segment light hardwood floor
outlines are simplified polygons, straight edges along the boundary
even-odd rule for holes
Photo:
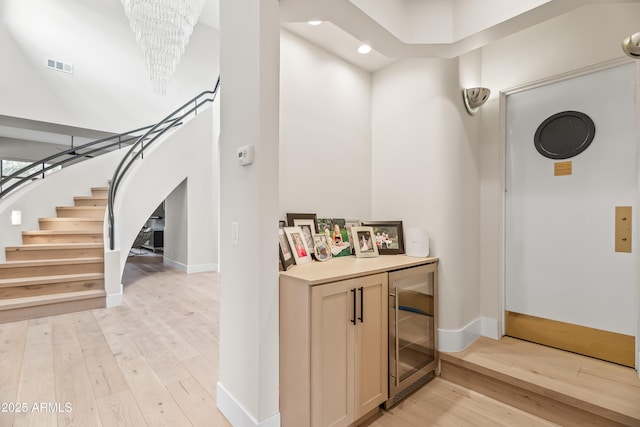
[[[489,426],[520,427],[543,427],[558,426],[553,423],[520,410],[440,378],[436,378],[385,412],[365,422],[362,426],[373,427],[425,427],[429,426],[454,427],[485,427]]]
[[[214,273],[187,274],[156,264],[129,263],[126,268],[124,305],[116,308],[92,310],[0,325],[0,426],[134,426],[231,426],[215,407],[218,364],[218,275]]]
[[[34,320],[0,324],[0,401],[9,412],[0,412],[0,426],[133,426],[137,427],[150,426],[231,426],[216,408],[215,399],[218,367],[219,275],[215,273],[186,274],[157,263],[128,263],[123,280],[125,284],[124,304],[120,307],[53,316]],[[479,426],[550,426],[554,424],[442,379],[437,378],[389,410],[364,424],[373,427]],[[18,414],[14,403],[25,403],[27,411]],[[41,408],[40,403],[51,404]]]

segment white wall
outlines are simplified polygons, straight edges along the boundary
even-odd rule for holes
[[[155,96],[139,49],[120,2],[116,0],[92,0],[90,4],[81,0],[3,0],[3,13],[0,17],[0,47],[5,65],[0,72],[0,91],[3,101],[0,105],[0,114],[91,129],[120,132],[154,123],[171,112],[182,103],[204,90],[213,88],[218,74],[219,35],[217,31],[201,24],[197,25],[169,86],[166,96]],[[49,70],[46,66],[47,57],[67,62],[74,65],[74,74]]]
[[[279,6],[277,0],[250,1],[222,0],[220,8],[221,36],[221,123],[220,146],[220,260],[221,282],[219,379],[216,398],[218,407],[234,426],[280,426],[278,401],[279,365],[278,314],[279,310],[277,252],[278,197],[279,73]],[[237,149],[247,144],[255,145],[255,163],[244,167],[237,163]],[[232,223],[238,224],[237,242],[232,241]]]
[[[538,25],[491,44],[482,49],[482,85],[492,89],[492,97],[481,110],[482,126],[481,159],[481,205],[482,234],[480,255],[482,268],[481,277],[482,315],[494,319],[502,319],[502,307],[503,297],[501,285],[503,272],[503,255],[501,251],[503,234],[501,219],[503,215],[504,140],[501,131],[501,118],[498,99],[499,92],[624,56],[620,47],[623,37],[640,30],[640,3],[588,6]]]
[[[169,195],[165,200],[165,217],[164,240],[165,245],[163,253],[165,262],[177,266],[186,266],[188,262],[188,197],[187,178],[178,185]]]
[[[167,245],[176,244],[176,248],[169,248],[165,258],[187,271],[191,267],[198,271],[217,269],[218,250],[217,245],[218,226],[215,215],[218,205],[218,196],[211,171],[216,168],[216,159],[213,154],[218,150],[213,129],[214,113],[210,103],[208,108],[204,109],[195,117],[164,137],[165,139],[145,151],[144,159],[136,161],[122,180],[117,192],[114,204],[115,228],[115,252],[119,252],[119,265],[112,263],[112,256],[108,255],[105,262],[106,284],[107,292],[110,297],[121,292],[120,282],[130,247],[141,228],[155,209],[180,183],[187,182],[184,211],[177,210],[176,215],[183,215],[187,222],[186,249],[182,240],[173,241],[170,229]],[[105,236],[108,236],[108,225],[105,221]],[[105,247],[109,248],[109,241],[105,238]],[[203,198],[197,196],[206,193],[207,197]],[[171,260],[168,256],[175,256],[177,260]],[[172,214],[171,210],[166,213],[167,217]],[[117,273],[116,282],[113,275]]]
[[[281,56],[280,93],[280,217],[284,219],[287,212],[301,212],[316,213],[319,217],[367,219],[371,214],[371,75],[316,46],[282,29],[280,41]]]
[[[458,60],[414,59],[400,62],[375,73],[373,80],[373,186],[373,220],[402,220],[405,227],[425,227],[429,230],[431,255],[440,257],[440,294],[439,327],[444,338],[440,344],[442,349],[454,350],[464,346],[479,334],[470,324],[477,321],[480,315],[479,258],[480,214],[479,184],[479,147],[473,129],[477,127],[478,119],[467,114],[463,107],[458,79]],[[474,330],[475,337],[463,337],[468,327]],[[452,331],[454,342],[447,341],[447,331]]]

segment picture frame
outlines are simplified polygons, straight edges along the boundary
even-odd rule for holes
[[[292,227],[283,227],[284,231],[291,249],[291,252],[297,265],[303,264],[312,261],[311,252],[304,237],[302,229],[299,227],[296,226]]]
[[[374,238],[380,254],[404,254],[404,243],[403,226],[402,221],[398,220],[393,221],[363,221],[361,225],[373,227],[374,233]]]
[[[348,237],[350,242],[354,242],[353,237],[351,233],[351,228],[355,226],[361,226],[362,224],[361,220],[357,219],[346,219],[345,222],[345,229],[346,227]],[[353,244],[352,247],[352,253],[355,254],[355,250]]]
[[[403,225],[401,220],[397,220],[395,221],[363,221],[363,226],[369,226],[373,228],[375,241],[378,248],[379,254],[404,254],[405,252],[404,246]]]
[[[307,247],[313,252],[314,244],[313,237],[317,232],[317,217],[315,213],[287,213],[287,225],[290,227],[294,226],[298,226],[301,228],[307,244]]]
[[[330,242],[328,240],[325,234],[314,234],[314,250],[315,258],[319,261],[323,262],[328,260],[332,258],[332,254]]]
[[[350,228],[354,239],[353,246],[355,249],[355,254],[357,258],[377,257],[379,254],[377,245],[375,244],[373,227],[367,226],[354,226]]]
[[[295,264],[295,260],[287,237],[284,231],[284,227],[279,227],[278,234],[279,232],[279,252],[280,262],[283,270],[285,271],[291,268]]]
[[[352,255],[352,246],[350,240],[351,240],[345,225],[346,223],[344,218],[318,218],[317,221],[318,229],[318,233],[326,235],[330,245],[332,253],[334,257],[348,256]]]

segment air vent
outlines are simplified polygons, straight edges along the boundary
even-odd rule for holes
[[[68,73],[73,73],[73,65],[71,64],[65,63],[51,59],[47,59],[47,67],[51,69]]]

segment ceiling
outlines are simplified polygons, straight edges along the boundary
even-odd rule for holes
[[[341,58],[365,70],[373,72],[405,57],[452,58],[474,50],[489,43],[588,4],[636,2],[640,0],[407,0],[279,0],[281,25],[285,29],[319,46]],[[53,127],[47,130],[38,122],[37,132],[22,133],[24,140],[56,143],[61,139],[68,139],[70,134],[59,128]],[[198,23],[220,30],[219,0],[206,0]],[[7,117],[0,117],[0,138],[19,138],[20,133],[7,127],[28,128],[28,123],[22,123],[18,126],[7,123]],[[369,44],[373,50],[367,54],[359,54],[356,49],[363,44]],[[309,24],[309,20],[320,20],[321,24],[313,26]]]
[[[637,2],[637,0],[414,0],[279,0],[282,27],[367,71],[373,72],[402,58],[451,58],[459,56],[499,39],[578,8],[592,4]],[[219,0],[207,0],[200,21],[219,30]],[[367,54],[359,54],[356,49],[363,44],[369,44],[373,50]],[[312,20],[320,20],[321,24],[314,26],[308,24]]]

